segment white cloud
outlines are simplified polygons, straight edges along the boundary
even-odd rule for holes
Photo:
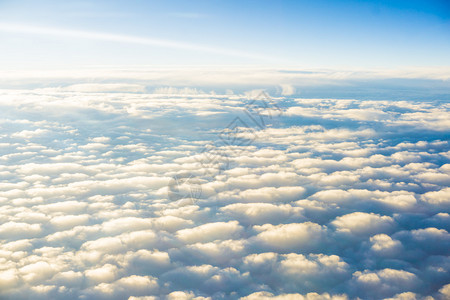
[[[187,243],[204,242],[219,240],[223,240],[228,239],[234,237],[238,237],[243,228],[241,227],[237,221],[232,221],[228,222],[220,222],[205,224],[197,227],[186,229],[179,230],[176,234],[179,239]]]
[[[356,235],[364,235],[388,232],[392,230],[395,224],[394,220],[388,216],[382,216],[377,214],[369,213],[357,212],[338,217],[330,223],[336,227],[338,232],[355,234]]]
[[[422,199],[427,202],[435,205],[442,206],[446,206],[450,205],[450,188],[444,188],[438,191],[428,192],[422,195]]]
[[[273,223],[274,222],[276,223],[285,220],[290,217],[302,217],[302,213],[303,209],[298,207],[293,207],[287,204],[281,205],[275,205],[268,203],[234,203],[221,208],[221,210],[227,213],[244,222],[248,221],[252,223],[259,224],[263,224],[267,222]]]
[[[363,272],[358,271],[353,274],[353,278],[358,288],[364,290],[364,294],[369,296],[375,292],[380,295],[384,295],[406,291],[405,292],[412,291],[420,282],[416,275],[407,271],[387,268],[373,272],[366,270]]]
[[[445,120],[439,116],[445,116],[450,106],[439,102],[373,101],[321,99],[295,99],[281,96],[275,99],[285,111],[264,128],[254,127],[257,138],[248,145],[218,146],[229,159],[228,169],[208,174],[197,160],[206,141],[221,143],[220,132],[234,117],[239,116],[251,124],[243,108],[248,99],[237,90],[232,94],[209,93],[180,85],[162,85],[161,94],[147,93],[141,82],[158,75],[143,72],[141,80],[92,82],[87,85],[82,81],[57,84],[63,88],[0,91],[0,122],[5,131],[0,137],[0,298],[33,299],[214,299],[330,299],[377,298],[409,299],[446,296],[450,263],[446,255],[450,244],[448,206],[449,145],[445,137]],[[196,198],[175,201],[167,191],[171,177],[194,176],[201,189]],[[302,88],[285,77],[274,85],[283,83]],[[242,73],[232,80],[255,80]],[[264,80],[270,77],[267,72],[253,75]],[[211,83],[225,74],[212,74]],[[178,187],[189,191],[190,181]],[[176,75],[182,77],[189,72],[185,70]]]
[[[281,84],[281,90],[282,88],[281,94],[285,96],[287,96],[295,94],[296,90],[295,87],[289,84]]]
[[[280,224],[276,226],[269,224],[254,226],[254,229],[260,233],[256,236],[255,240],[264,246],[273,249],[285,250],[313,249],[322,243],[323,243],[326,236],[327,228],[316,223],[307,222],[303,223]]]
[[[370,242],[372,243],[371,250],[378,254],[385,256],[392,256],[400,254],[403,249],[402,245],[400,241],[394,240],[389,236],[385,234],[379,234],[370,238]]]
[[[346,300],[349,298],[345,295],[331,295],[328,293],[319,294],[317,293],[309,293],[305,295],[299,294],[298,293],[294,294],[285,294],[275,295],[269,292],[256,292],[244,297],[239,298],[242,300],[267,300],[271,299],[278,300],[317,300],[321,299],[328,300]]]
[[[249,57],[253,58],[257,57],[267,59],[267,57],[253,53],[253,54],[235,50],[186,43],[145,37],[131,36],[117,34],[89,31],[66,29],[53,27],[48,27],[30,26],[22,24],[0,23],[0,30],[12,33],[23,33],[33,35],[39,35],[63,38],[70,38],[94,40],[106,41],[130,44],[136,44],[154,46],[166,48],[189,50],[214,53],[225,55],[243,57]]]
[[[11,238],[30,237],[34,237],[41,233],[42,229],[40,224],[31,224],[16,222],[8,222],[1,225],[0,226],[0,237],[3,238]]]

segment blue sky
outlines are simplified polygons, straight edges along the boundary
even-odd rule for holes
[[[143,64],[184,65],[215,65],[219,64],[236,65],[248,64],[257,65],[311,67],[361,67],[448,66],[450,61],[450,6],[447,1],[236,1],[48,1],[8,1],[0,1],[0,64],[4,66],[24,67],[35,66],[106,65],[139,65]]]

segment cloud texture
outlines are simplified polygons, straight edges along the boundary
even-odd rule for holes
[[[442,300],[449,296],[450,192],[449,104],[440,102],[374,101],[294,98],[292,86],[283,86],[282,96],[273,98],[278,114],[263,113],[264,127],[248,114],[250,100],[244,96],[230,93],[225,95],[167,88],[151,94],[135,84],[82,84],[69,87],[28,90],[3,90],[0,95],[0,178],[0,299],[353,299],[420,299],[429,296]],[[230,131],[239,132],[238,140],[228,135]]]

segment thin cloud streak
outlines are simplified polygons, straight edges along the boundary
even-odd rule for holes
[[[137,44],[169,48],[205,52],[229,56],[257,59],[267,61],[273,61],[274,59],[264,55],[231,49],[213,47],[204,45],[200,45],[167,40],[135,36],[108,33],[102,32],[55,28],[34,26],[21,24],[4,23],[0,23],[0,31],[11,33],[19,33],[35,35],[50,36],[67,38],[68,37],[101,41],[108,41],[131,44]]]

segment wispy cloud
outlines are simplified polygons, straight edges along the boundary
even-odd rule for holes
[[[11,33],[20,33],[33,35],[50,36],[65,38],[72,38],[114,42],[130,44],[137,44],[160,47],[196,51],[204,52],[222,55],[256,59],[266,61],[273,61],[273,58],[256,53],[252,53],[233,49],[196,44],[163,39],[118,34],[102,32],[70,29],[37,26],[24,24],[8,23],[0,23],[0,31]]]

